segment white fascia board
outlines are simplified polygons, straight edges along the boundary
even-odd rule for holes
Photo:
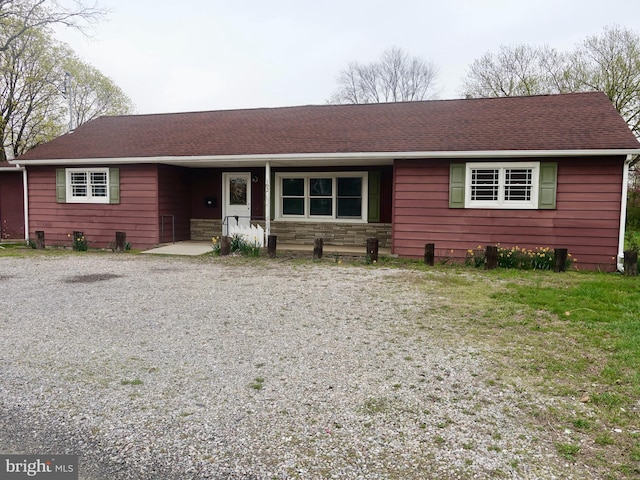
[[[633,155],[640,155],[640,148],[634,149],[574,150],[509,150],[487,151],[434,151],[412,152],[375,152],[279,154],[201,156],[164,156],[142,157],[102,158],[53,159],[10,161],[13,165],[58,165],[81,164],[85,165],[98,164],[123,164],[166,163],[176,165],[183,164],[196,164],[200,163],[204,165],[228,162],[232,162],[240,164],[259,161],[269,162],[288,161],[295,161],[303,164],[310,161],[365,160],[424,159],[460,158],[468,159],[503,158],[562,157]]]
[[[23,171],[24,169],[24,167],[16,164],[16,166],[12,167],[0,167],[0,172],[12,172]]]

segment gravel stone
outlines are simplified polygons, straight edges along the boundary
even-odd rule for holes
[[[434,310],[433,301],[418,284],[430,273],[323,263],[268,261],[233,261],[215,257],[187,258],[100,254],[0,258],[0,452],[79,454],[82,479],[302,479],[563,478],[593,478],[593,472],[559,458],[552,442],[521,407],[532,402],[552,402],[521,388],[490,384],[492,366],[480,345],[417,327],[416,318],[438,315],[444,323],[456,320]]]

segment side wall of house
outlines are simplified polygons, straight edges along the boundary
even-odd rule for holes
[[[23,181],[23,174],[21,171],[11,172],[3,172],[0,172],[0,237],[2,240],[11,239],[25,239],[24,224],[24,204]]]
[[[188,169],[181,167],[158,165],[158,202],[160,229],[158,236],[160,243],[189,240],[190,236],[191,200],[190,174]]]
[[[35,231],[44,231],[46,246],[71,246],[72,241],[69,236],[75,231],[82,231],[90,246],[96,248],[108,248],[110,243],[115,241],[115,231],[127,232],[127,241],[136,249],[150,248],[158,243],[159,220],[158,209],[158,169],[156,165],[123,165],[118,167],[120,175],[120,204],[56,203],[56,167],[41,166],[28,167],[29,207],[30,222],[29,229],[30,238],[35,238]]]
[[[623,157],[575,158],[543,159],[558,162],[556,209],[550,210],[450,209],[449,204],[449,160],[404,160],[396,162],[394,192],[393,252],[404,257],[423,258],[425,243],[434,243],[437,257],[463,263],[467,250],[482,246],[499,244],[504,247],[518,246],[529,249],[537,247],[566,248],[576,261],[575,266],[581,269],[599,269],[612,272],[615,268],[618,244],[622,183]]]

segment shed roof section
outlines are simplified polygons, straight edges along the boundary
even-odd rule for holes
[[[330,105],[124,116],[101,117],[81,126],[76,130],[33,149],[20,157],[19,161],[54,159],[80,159],[156,157],[312,154],[347,154],[369,152],[439,152],[638,149],[640,145],[604,93],[592,92],[557,95],[354,105]]]

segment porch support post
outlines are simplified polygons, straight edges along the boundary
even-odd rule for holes
[[[270,183],[271,179],[271,173],[270,162],[266,160],[265,167],[265,234],[267,238],[269,237],[271,232],[270,227],[270,219],[271,207],[270,203],[271,193],[270,195],[271,185]]]

